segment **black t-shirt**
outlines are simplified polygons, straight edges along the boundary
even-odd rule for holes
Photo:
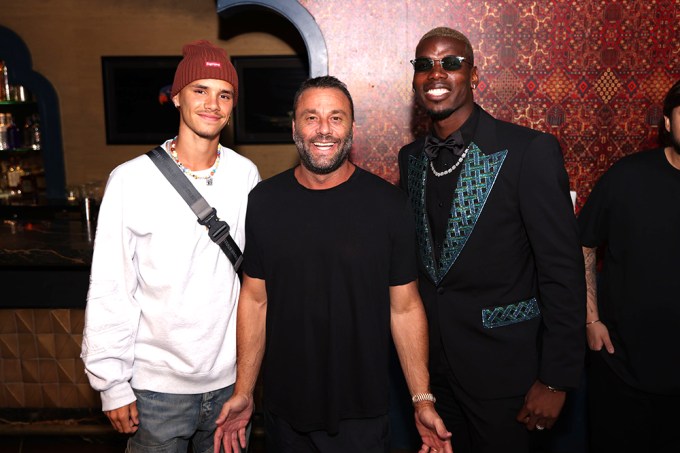
[[[265,280],[267,293],[266,348],[263,368],[265,406],[300,431],[324,430],[334,433],[341,419],[379,416],[388,413],[388,363],[390,339],[390,310],[389,287],[409,283],[417,278],[414,220],[407,197],[402,191],[374,175],[357,168],[349,180],[338,186],[325,190],[311,190],[299,185],[292,169],[262,182],[250,193],[246,224],[246,242],[244,270],[249,276]]]
[[[662,148],[631,155],[620,160],[607,171],[596,185],[579,215],[582,244],[587,247],[605,246],[604,266],[599,285],[598,308],[600,320],[607,326],[615,348],[615,355],[603,354],[614,371],[631,386],[654,393],[680,394],[680,250],[680,172],[669,164]]]

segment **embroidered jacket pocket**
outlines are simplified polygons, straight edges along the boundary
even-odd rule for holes
[[[540,311],[536,297],[528,300],[501,306],[486,308],[482,309],[482,323],[485,328],[490,328],[501,327],[526,321],[540,316]]]

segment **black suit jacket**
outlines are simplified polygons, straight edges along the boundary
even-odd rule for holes
[[[557,140],[551,135],[497,120],[482,110],[456,187],[447,235],[437,263],[434,255],[425,201],[425,180],[433,176],[423,151],[424,137],[400,149],[399,158],[402,187],[408,190],[416,218],[420,256],[420,290],[428,315],[432,355],[443,347],[451,369],[464,389],[477,398],[493,398],[523,395],[537,378],[552,386],[574,388],[578,386],[585,352],[585,288],[583,259],[561,151]]]

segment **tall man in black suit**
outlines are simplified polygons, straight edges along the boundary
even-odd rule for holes
[[[431,133],[401,148],[399,159],[402,187],[408,190],[416,218],[420,261],[420,289],[429,320],[431,386],[437,398],[436,407],[451,432],[454,452],[530,452],[534,441],[532,431],[552,428],[561,410],[568,390],[578,386],[584,358],[585,288],[583,263],[566,171],[558,142],[553,136],[495,119],[473,102],[473,92],[479,80],[470,42],[462,33],[442,26],[425,34],[416,47],[413,84],[416,99],[432,119]]]

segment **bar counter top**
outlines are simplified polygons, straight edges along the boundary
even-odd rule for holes
[[[3,220],[0,226],[0,267],[5,268],[47,267],[52,268],[90,268],[95,225],[78,220],[60,219],[53,220]]]
[[[0,286],[2,293],[0,300],[0,308],[85,308],[95,230],[94,224],[82,221],[78,215],[64,217],[38,218],[6,217],[0,221]]]

